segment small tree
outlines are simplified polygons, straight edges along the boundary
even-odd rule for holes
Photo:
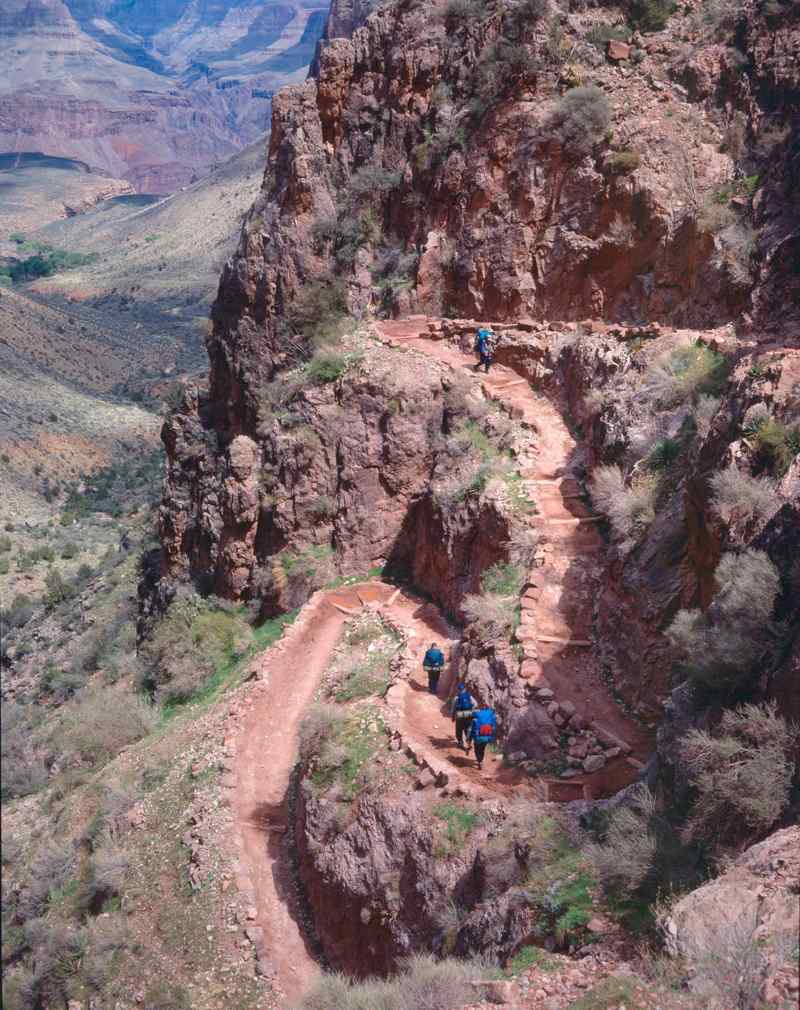
[[[798,732],[777,714],[774,702],[762,705],[749,704],[725,712],[715,732],[693,729],[684,739],[681,749],[698,794],[687,830],[690,836],[709,841],[736,841],[749,834],[764,834],[777,822],[788,802],[793,770],[791,754]]]
[[[666,633],[680,658],[680,664],[687,674],[701,684],[715,690],[733,690],[745,680],[753,665],[766,648],[770,631],[770,620],[780,585],[777,569],[764,552],[749,548],[740,554],[730,553],[722,558],[715,573],[718,590],[706,613],[696,609],[679,611]]]

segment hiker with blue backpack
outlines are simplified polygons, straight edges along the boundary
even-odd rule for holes
[[[430,693],[436,695],[438,690],[438,683],[444,664],[445,659],[443,654],[434,641],[426,652],[423,659],[423,669],[427,672],[428,678],[428,686]]]
[[[451,709],[451,715],[455,724],[455,733],[458,746],[464,750],[469,750],[469,734],[472,721],[475,711],[475,702],[463,683],[458,685],[456,696],[453,701]]]
[[[475,346],[475,350],[479,356],[479,362],[474,366],[477,372],[483,364],[486,373],[488,373],[492,360],[492,343],[494,335],[490,328],[482,327],[477,331]]]
[[[495,711],[490,708],[484,708],[475,712],[470,729],[469,740],[474,744],[476,761],[478,769],[482,769],[484,755],[487,745],[495,742],[497,733],[497,723]]]

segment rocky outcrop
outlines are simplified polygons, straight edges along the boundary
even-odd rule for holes
[[[452,613],[458,613],[463,595],[476,590],[482,570],[504,557],[510,520],[489,497],[472,495],[457,507],[442,507],[431,494],[435,484],[453,468],[441,444],[461,418],[452,391],[455,380],[450,371],[420,359],[365,345],[339,380],[321,385],[299,376],[302,383],[282,406],[268,397],[281,395],[281,382],[261,386],[261,400],[250,399],[242,418],[251,434],[238,433],[225,444],[211,425],[214,404],[192,392],[163,428],[169,462],[164,505],[160,515],[166,581],[189,576],[210,590],[230,598],[259,598],[266,613],[293,608],[335,574],[363,574],[377,565],[412,579]]]
[[[734,1001],[738,989],[758,995],[769,1005],[790,1005],[781,1001],[796,1000],[798,991],[797,962],[792,952],[796,949],[798,926],[797,880],[800,869],[800,829],[793,827],[777,832],[764,841],[749,848],[720,876],[680,899],[672,908],[663,923],[668,950],[686,959],[691,973],[690,987],[700,996]]]

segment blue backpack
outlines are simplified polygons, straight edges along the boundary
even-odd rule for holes
[[[480,710],[475,714],[472,735],[475,740],[482,743],[493,743],[496,737],[497,729],[496,715],[493,709],[488,708]]]
[[[469,692],[465,690],[457,694],[456,701],[456,711],[466,711],[474,709],[474,702]]]

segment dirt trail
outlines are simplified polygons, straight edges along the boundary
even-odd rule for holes
[[[262,689],[255,693],[235,743],[234,768],[237,783],[234,813],[243,842],[242,858],[250,878],[257,916],[254,923],[287,1006],[300,999],[320,970],[305,935],[289,857],[287,791],[296,756],[298,728],[346,622],[368,604],[375,603],[408,634],[413,669],[402,695],[399,729],[405,741],[422,760],[447,768],[449,788],[460,785],[475,798],[497,795],[533,795],[531,780],[516,770],[502,767],[500,756],[488,754],[482,774],[472,759],[456,749],[446,701],[453,688],[452,652],[459,638],[435,606],[378,581],[314,595],[281,641],[259,658]],[[591,605],[599,572],[597,558],[603,546],[583,500],[570,464],[577,447],[556,409],[511,370],[497,365],[488,376],[477,377],[487,393],[514,407],[515,415],[540,433],[536,456],[523,464],[522,476],[540,511],[531,521],[542,526],[550,542],[545,567],[537,569],[543,585],[535,600],[523,600],[523,622],[526,608],[535,611],[538,660],[542,682],[551,685],[559,701],[571,700],[579,712],[619,736],[641,758],[649,752],[649,736],[620,710],[598,675],[591,642]],[[450,343],[425,338],[427,319],[378,323],[375,331],[385,341],[418,351],[460,370],[473,361]],[[613,791],[631,780],[637,762],[621,758],[596,775],[572,780],[601,792]],[[421,665],[424,652],[432,640],[441,644],[447,660],[438,698],[430,695]]]
[[[529,616],[535,631],[535,662],[526,665],[533,679],[552,689],[558,702],[570,701],[584,718],[615,737],[631,749],[631,757],[622,756],[593,775],[576,776],[571,782],[596,796],[613,792],[635,777],[652,748],[652,736],[621,709],[602,680],[593,641],[592,614],[604,546],[593,517],[583,499],[576,473],[578,447],[556,408],[509,367],[494,365],[488,375],[473,373],[488,395],[503,401],[521,421],[539,433],[534,457],[521,461],[521,475],[528,497],[537,502],[538,514],[530,521],[545,538],[545,565],[530,572],[540,587],[522,600],[523,624]],[[412,317],[404,320],[376,322],[375,333],[386,342],[419,352],[460,370],[473,366],[476,359],[448,341],[429,337],[428,318]]]
[[[263,931],[262,944],[288,1006],[297,1001],[320,971],[305,934],[294,885],[289,850],[287,791],[296,756],[299,725],[312,699],[346,622],[366,605],[374,603],[409,635],[409,654],[420,660],[409,682],[411,698],[401,726],[404,735],[417,753],[434,760],[449,760],[453,763],[452,780],[470,784],[476,797],[521,787],[521,775],[511,770],[502,770],[497,755],[487,760],[482,777],[473,763],[454,747],[452,727],[445,704],[428,693],[421,666],[423,652],[433,639],[441,644],[449,663],[456,636],[435,606],[384,583],[372,582],[314,595],[283,639],[258,659],[262,688],[254,695],[236,741],[233,759],[236,784],[234,813],[243,842],[242,856],[254,895],[257,916],[250,926]],[[440,693],[445,691],[448,672],[444,676]]]

